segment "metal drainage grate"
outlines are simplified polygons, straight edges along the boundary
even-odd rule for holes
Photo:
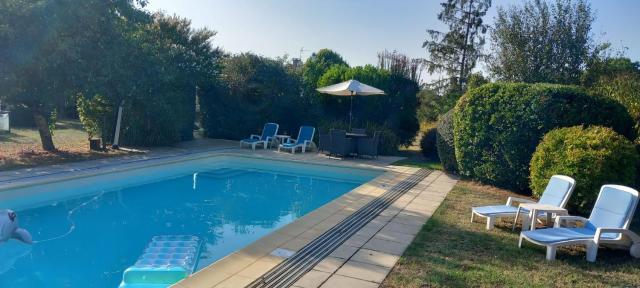
[[[433,170],[421,169],[395,185],[387,191],[361,208],[305,246],[296,253],[247,286],[248,287],[289,287],[322,260],[363,227],[376,217],[396,200],[407,192],[430,174]]]

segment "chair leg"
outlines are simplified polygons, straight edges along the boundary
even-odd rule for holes
[[[252,150],[254,150],[255,152],[256,147],[256,143],[253,143],[252,146]]]
[[[631,245],[630,250],[630,255],[635,258],[640,258],[640,243],[635,243]]]
[[[494,217],[488,217],[487,220],[486,226],[486,230],[491,230],[494,226],[496,218]]]
[[[474,219],[474,214],[472,211],[471,216],[471,223],[473,223]]]
[[[522,227],[521,231],[526,231],[530,229],[530,218],[528,213],[523,213],[522,216]]]
[[[586,250],[587,253],[586,258],[588,262],[595,262],[596,260],[598,250],[598,246],[597,244],[592,242],[592,243],[587,244]]]
[[[521,232],[519,239],[518,246],[518,248],[522,248],[522,245],[524,237],[523,238],[522,234]]]
[[[556,252],[557,248],[554,246],[547,246],[546,249],[546,260],[551,261],[555,260],[556,256]]]

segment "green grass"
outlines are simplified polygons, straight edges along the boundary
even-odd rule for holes
[[[498,221],[495,230],[486,232],[484,222],[470,223],[470,206],[498,203],[503,203],[511,193],[488,186],[482,186],[469,182],[461,181],[450,193],[433,216],[425,225],[385,281],[382,287],[628,287],[637,287],[640,283],[640,260],[631,258],[627,251],[600,248],[596,264],[586,262],[583,248],[576,247],[559,249],[556,262],[545,261],[545,251],[543,247],[525,243],[521,250],[517,246],[519,229],[512,233],[510,221]]]
[[[434,161],[425,159],[405,158],[407,159],[400,160],[393,163],[391,165],[406,166],[421,168],[425,168],[437,170],[443,170],[442,164],[438,161]]]

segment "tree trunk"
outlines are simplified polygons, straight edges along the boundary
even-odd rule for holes
[[[469,38],[469,36],[472,23],[471,22],[472,16],[473,0],[471,0],[468,5],[469,5],[469,9],[467,15],[463,16],[463,19],[466,19],[465,25],[466,24],[464,45],[462,51],[463,52],[461,62],[460,74],[459,83],[460,89],[463,89],[463,85],[466,83],[466,79],[464,79],[466,75],[466,64],[467,58],[466,60]],[[464,15],[464,7],[461,7],[462,12]]]
[[[40,136],[42,147],[45,151],[56,151],[52,138],[51,131],[50,133],[48,122],[46,117],[39,111],[34,110],[33,113],[34,120]]]

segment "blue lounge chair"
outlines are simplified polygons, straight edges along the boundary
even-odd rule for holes
[[[595,262],[599,244],[614,244],[631,247],[630,254],[636,258],[640,257],[640,236],[629,230],[628,228],[638,203],[638,191],[628,187],[617,185],[603,185],[590,216],[588,219],[577,216],[562,216],[556,217],[554,228],[520,232],[519,247],[522,247],[523,238],[538,245],[547,246],[546,259],[550,261],[555,259],[557,247],[569,245],[586,245],[587,251],[586,261]],[[565,221],[582,222],[585,226],[568,228]]]
[[[315,128],[310,126],[301,126],[299,130],[298,137],[297,139],[288,139],[287,143],[280,144],[278,147],[278,152],[281,149],[290,149],[293,154],[298,149],[296,148],[301,148],[302,153],[306,152],[307,147],[314,145],[313,140],[314,135],[315,131]]]
[[[263,128],[261,135],[252,134],[249,139],[244,139],[240,141],[240,148],[245,144],[251,145],[254,151],[257,145],[261,143],[266,150],[270,144],[274,139],[279,127],[279,125],[275,123],[266,123]]]
[[[537,203],[551,205],[559,207],[563,207],[567,204],[571,194],[575,187],[575,180],[570,177],[562,175],[556,175],[552,176],[541,197]],[[474,216],[478,216],[482,218],[487,218],[486,227],[487,230],[492,229],[497,218],[511,217],[515,217],[519,207],[514,203],[535,203],[534,201],[525,198],[509,197],[505,205],[496,205],[490,206],[472,207],[471,223],[474,220]],[[527,218],[532,216],[524,209],[521,211],[524,212],[523,230],[529,230]]]

